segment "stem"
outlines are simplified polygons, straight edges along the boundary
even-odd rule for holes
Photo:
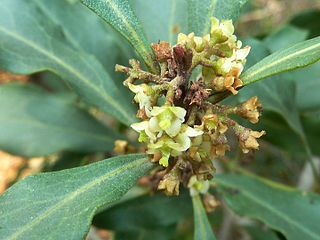
[[[144,71],[143,71],[137,63],[131,63],[134,61],[132,61],[130,62],[133,68],[127,67],[120,65],[117,64],[115,67],[115,71],[117,72],[121,72],[125,73],[130,76],[129,77],[125,82],[135,83],[133,81],[140,80],[146,83],[152,83],[161,84],[170,81],[170,79],[166,78]]]

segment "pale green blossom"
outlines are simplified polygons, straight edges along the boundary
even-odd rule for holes
[[[151,111],[150,127],[154,130],[161,130],[163,131],[171,137],[175,137],[180,131],[182,123],[184,122],[184,118],[186,114],[186,110],[184,108],[172,106],[163,106],[161,107],[154,107]]]
[[[161,153],[161,158],[159,162],[159,164],[160,164],[166,167],[168,166],[168,161],[170,156],[171,156],[175,157],[180,155],[191,147],[191,137],[195,137],[203,134],[202,130],[192,128],[186,125],[182,125],[181,131],[176,137],[172,138],[166,135],[162,136],[157,142],[148,144],[148,149],[147,153],[150,154]]]
[[[199,193],[204,194],[208,192],[210,185],[209,181],[207,180],[199,180],[198,181],[197,176],[192,176],[190,179],[188,184],[188,188],[190,188],[190,194],[191,196],[195,196],[199,194]]]

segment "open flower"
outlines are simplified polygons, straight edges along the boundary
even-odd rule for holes
[[[146,121],[131,124],[131,127],[136,131],[139,133],[140,133],[139,138],[139,142],[148,142],[148,140],[153,141],[155,141],[157,138],[157,133],[159,132],[154,130],[156,129],[150,128],[149,123],[150,122],[146,120]]]
[[[173,138],[169,138],[171,137],[165,135],[160,138],[157,142],[148,144],[148,152],[146,153],[151,154],[161,153],[161,159],[159,160],[159,164],[166,167],[168,166],[170,156],[176,157],[187,150],[191,147],[191,137],[195,137],[200,135],[204,133],[200,130],[192,128],[186,125],[184,125],[181,132],[175,137]]]
[[[229,38],[232,37],[232,36],[234,32],[234,27],[232,21],[233,20],[222,20],[220,23],[219,19],[215,18],[211,18],[211,28],[210,32],[211,36],[216,35],[221,35],[221,37]]]
[[[184,108],[172,106],[164,106],[160,107],[154,107],[151,112],[151,116],[150,122],[152,129],[159,129],[164,131],[171,137],[175,137],[180,131],[181,126],[184,121],[184,118],[186,114],[186,110]]]

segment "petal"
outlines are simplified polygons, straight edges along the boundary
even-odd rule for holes
[[[211,17],[211,32],[213,32],[218,29],[219,25],[219,20],[217,18],[213,17],[212,19]]]
[[[248,55],[251,49],[251,47],[249,46],[247,46],[243,48],[236,51],[236,59],[239,60],[243,61]]]
[[[186,114],[186,110],[184,108],[178,107],[170,107],[171,112],[175,114],[174,115],[182,121],[184,121],[184,118]]]
[[[141,86],[132,84],[133,83],[128,83],[128,86],[131,91],[135,93],[137,93],[144,90],[143,89]]]
[[[131,124],[131,129],[132,127],[135,131],[139,132],[148,128],[148,121],[142,121],[144,122],[135,123]]]
[[[186,131],[184,132],[188,135],[186,136],[193,137],[199,136],[203,134],[203,131],[202,130],[190,127],[187,127]]]
[[[159,127],[159,123],[156,117],[151,117],[149,121],[149,127],[150,131],[155,132],[160,132],[161,130],[160,125]]]
[[[156,138],[156,134],[153,132],[149,130],[151,129],[147,128],[145,130],[146,135],[150,138],[150,140],[154,141],[158,138]]]
[[[181,152],[180,148],[181,150],[181,145],[180,144],[173,141],[169,141],[171,142],[166,142],[167,146],[170,148],[179,152]]]
[[[179,148],[180,151],[185,151],[190,148],[191,144],[191,140],[190,139],[186,133],[181,133],[181,135],[180,133],[176,139],[176,142],[180,145]]]
[[[153,116],[157,116],[158,115],[167,109],[166,107],[159,107],[155,106],[151,111],[151,115]]]
[[[182,123],[181,122],[179,119],[175,119],[171,124],[170,127],[165,130],[166,133],[171,137],[175,137],[180,131]]]
[[[234,32],[234,27],[232,21],[233,20],[222,20],[221,24],[220,25],[221,28],[223,32],[226,36],[231,36]]]

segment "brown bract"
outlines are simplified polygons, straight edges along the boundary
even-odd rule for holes
[[[211,90],[206,88],[204,82],[201,80],[199,80],[195,82],[191,82],[191,85],[186,94],[186,96],[184,102],[189,104],[190,105],[194,104],[198,106],[201,106],[204,100],[208,99],[208,98],[210,95]]]
[[[179,175],[177,171],[171,171],[163,177],[163,179],[159,182],[158,189],[159,190],[164,190],[167,196],[168,195],[179,195],[179,190],[180,182]]]
[[[245,102],[240,105],[237,110],[237,113],[242,117],[247,119],[252,123],[257,123],[261,114],[262,108],[262,106],[256,95]]]
[[[152,44],[152,47],[154,51],[158,61],[164,61],[168,59],[172,58],[172,50],[169,42],[161,41],[157,44]]]
[[[259,149],[259,144],[256,140],[267,133],[264,131],[259,131],[261,132],[250,130],[252,129],[245,129],[239,136],[239,140],[240,146],[244,154],[249,152],[249,150],[255,150]]]
[[[240,71],[240,69],[236,67],[233,67],[227,75],[226,74],[225,84],[224,84],[226,89],[232,92],[232,94],[236,95],[239,92],[235,89],[237,89],[242,86],[243,86],[243,82],[239,79]]]

